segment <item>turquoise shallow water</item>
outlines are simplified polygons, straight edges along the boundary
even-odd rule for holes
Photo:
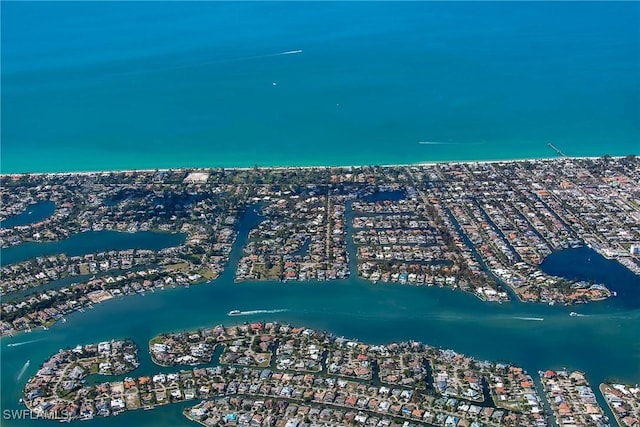
[[[444,160],[506,159],[555,156],[546,144],[551,141],[569,155],[624,155],[638,152],[640,137],[640,4],[636,2],[498,2],[320,3],[116,2],[11,2],[2,4],[2,172],[60,171],[207,166],[391,164]]]

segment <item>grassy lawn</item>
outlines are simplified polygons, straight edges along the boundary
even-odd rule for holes
[[[196,272],[201,275],[202,275],[205,280],[206,281],[215,280],[218,276],[218,274],[208,269],[201,269]]]
[[[164,338],[160,336],[157,336],[153,338],[149,341],[150,346],[154,345],[152,344],[157,344],[162,343]]]
[[[265,263],[256,263],[253,267],[253,272],[260,275],[260,280],[279,280],[282,273],[282,263],[275,264],[271,269],[267,269]]]
[[[186,273],[189,272],[189,264],[185,262],[181,262],[183,263],[171,264],[164,267],[166,271],[178,271]]]

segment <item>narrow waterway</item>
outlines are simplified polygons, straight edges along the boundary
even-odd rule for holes
[[[26,242],[10,247],[2,249],[0,260],[2,266],[16,263],[40,256],[63,254],[70,256],[78,256],[98,252],[114,250],[141,249],[158,250],[183,244],[187,235],[183,233],[176,233],[145,231],[132,233],[109,231],[90,231],[71,236],[64,240],[49,242]]]
[[[56,290],[71,285],[91,280],[93,278],[99,278],[105,276],[112,276],[134,272],[156,267],[158,265],[140,265],[124,270],[119,269],[104,271],[88,274],[70,276],[57,279],[40,286],[28,288],[6,294],[2,296],[2,301],[6,303],[40,292],[56,289]]]

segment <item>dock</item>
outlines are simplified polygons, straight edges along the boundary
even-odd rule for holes
[[[565,154],[558,148],[551,143],[548,143],[547,146],[551,148],[553,150],[559,155],[563,157],[569,157]]]

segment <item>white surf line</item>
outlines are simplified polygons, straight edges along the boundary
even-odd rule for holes
[[[543,321],[544,319],[545,318],[533,317],[513,317],[513,318],[518,320],[533,321]]]
[[[19,372],[17,377],[16,380],[19,381],[26,371],[30,364],[30,360],[27,360],[20,371]]]
[[[21,342],[15,343],[11,343],[6,346],[10,347],[20,346],[28,344],[35,342],[42,341],[39,339],[37,340],[33,340]]]

